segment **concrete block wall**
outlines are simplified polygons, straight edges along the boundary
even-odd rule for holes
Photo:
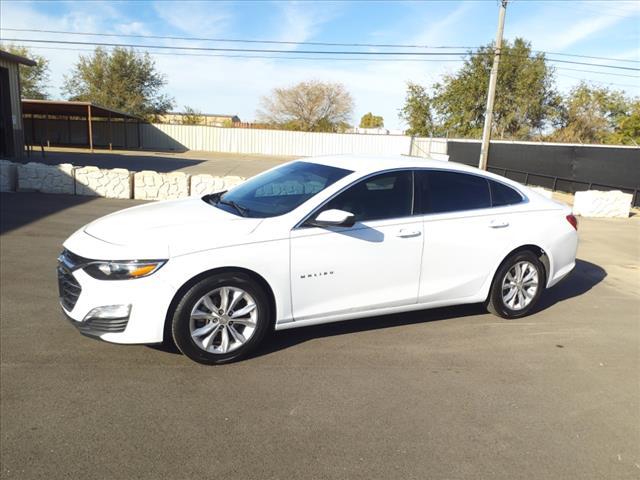
[[[74,171],[76,191],[77,195],[97,196],[109,198],[129,199],[132,198],[132,175],[128,170],[119,168],[115,169],[101,169],[91,166],[85,167],[77,167]]]
[[[134,198],[144,200],[159,200],[183,198],[189,196],[189,176],[183,172],[160,173],[153,171],[142,171],[134,174]]]
[[[574,214],[588,217],[628,218],[630,214],[631,204],[633,195],[619,191],[602,191],[590,190],[588,191],[576,192],[574,197],[573,212]]]
[[[227,190],[243,182],[244,178],[236,176],[228,176],[222,177],[205,174],[199,174],[190,176],[190,195],[202,195]]]
[[[190,195],[202,195],[228,189],[244,181],[241,177],[234,176],[218,177],[210,175],[190,175],[182,172],[160,173],[153,171],[132,172],[125,169],[102,169],[92,166],[74,166],[70,164],[48,165],[32,162],[25,164],[18,164],[5,160],[0,160],[0,192],[29,191],[47,193],[59,193],[122,199],[161,200],[184,198]]]
[[[223,177],[221,177],[205,174],[199,174],[195,175],[192,175],[190,179],[190,195],[203,195],[217,192],[225,190],[225,182]]]
[[[74,194],[75,190],[73,171],[74,167],[70,164],[62,164],[54,166],[46,165],[33,162],[25,164],[18,164],[17,169],[17,191],[32,191],[46,193]]]
[[[12,192],[16,190],[17,180],[17,165],[14,163],[7,160],[0,160],[0,192]]]

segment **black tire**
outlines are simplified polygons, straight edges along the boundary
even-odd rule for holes
[[[515,253],[505,259],[498,269],[494,277],[488,299],[487,298],[486,307],[488,311],[500,317],[507,319],[514,319],[523,317],[531,313],[535,307],[543,291],[546,284],[546,274],[544,266],[539,259],[536,254],[529,250],[524,250]],[[505,278],[511,269],[520,262],[527,262],[533,266],[537,272],[538,278],[537,288],[533,297],[527,305],[522,308],[512,308],[504,301],[502,288]]]
[[[173,314],[171,328],[173,340],[180,351],[193,361],[208,365],[229,363],[245,357],[261,343],[272,322],[271,314],[267,295],[262,287],[249,276],[239,272],[230,272],[213,275],[202,280],[189,289],[179,302]],[[205,295],[222,287],[234,287],[243,290],[253,298],[256,306],[256,325],[252,335],[248,338],[246,342],[235,349],[226,353],[215,353],[206,351],[193,340],[190,329],[191,313],[195,306]]]

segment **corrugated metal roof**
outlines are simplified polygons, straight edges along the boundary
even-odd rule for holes
[[[36,62],[30,59],[1,50],[0,51],[0,58],[4,59],[4,60],[32,67],[36,65]]]
[[[134,119],[141,120],[140,118],[130,114],[98,105],[92,102],[72,101],[61,101],[43,100],[23,99],[22,104],[23,114],[55,115],[64,116],[78,116],[83,117],[87,115],[87,107],[91,105],[92,117],[105,117]]]

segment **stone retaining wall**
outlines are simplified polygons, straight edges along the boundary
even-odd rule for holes
[[[17,191],[33,191],[45,193],[75,194],[75,188],[73,172],[74,167],[70,164],[63,164],[52,166],[32,162],[25,164],[18,164],[17,169]]]
[[[144,200],[159,200],[183,198],[189,196],[189,176],[183,172],[160,173],[153,171],[142,171],[134,174],[134,198]]]
[[[132,198],[132,180],[130,172],[125,169],[101,169],[91,166],[85,167],[76,167],[74,171],[76,189],[75,193],[78,195],[97,196],[109,198],[128,199]]]
[[[122,199],[161,200],[182,198],[192,195],[202,195],[228,189],[244,181],[241,177],[234,176],[218,177],[210,175],[191,175],[181,172],[160,173],[153,171],[132,172],[125,169],[102,169],[92,166],[74,166],[70,164],[48,165],[32,162],[25,164],[19,164],[0,159],[0,192],[31,191],[45,193],[59,193]]]

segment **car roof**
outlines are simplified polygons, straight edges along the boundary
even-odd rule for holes
[[[513,187],[530,200],[534,198],[538,201],[548,201],[543,196],[530,190],[525,186],[512,179],[502,176],[467,165],[454,162],[426,157],[419,157],[404,155],[360,155],[347,154],[343,155],[338,155],[307,157],[299,160],[303,161],[352,170],[354,173],[348,177],[355,176],[359,177],[387,170],[396,169],[414,168],[436,169],[459,172],[464,172],[481,176]]]
[[[418,157],[402,155],[333,155],[329,156],[320,156],[301,159],[303,161],[336,167],[351,170],[358,174],[365,174],[392,169],[403,168],[420,168],[443,169],[455,171],[461,171],[486,174],[487,173],[476,168],[466,165],[453,162],[426,157]]]

